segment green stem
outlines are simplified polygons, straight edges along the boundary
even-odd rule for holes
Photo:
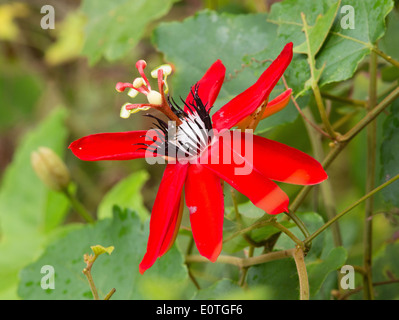
[[[110,299],[115,292],[117,290],[114,288],[112,289],[111,289],[109,293],[105,296],[104,300],[110,300]]]
[[[328,179],[320,185],[322,197],[324,202],[324,205],[328,219],[332,219],[336,214],[335,201],[331,184],[330,179]],[[320,135],[316,132],[314,132],[312,127],[311,127],[305,122],[304,122],[307,129],[309,138],[311,143],[315,158],[320,161],[324,158],[324,153]],[[342,239],[340,230],[338,222],[332,226],[333,241],[335,246],[342,246]],[[308,118],[313,122],[313,115],[308,107],[303,110],[303,111]]]
[[[325,128],[327,132],[330,136],[331,138],[335,138],[337,135],[334,130],[328,118],[320,91],[320,90],[316,81],[312,86],[313,92],[315,97],[315,101],[318,108],[321,119]]]
[[[240,280],[239,284],[242,288],[245,284],[246,278],[246,276],[248,272],[249,267],[247,266],[242,269],[241,279]],[[253,245],[252,247],[251,245],[249,249],[248,257],[253,257],[254,249]]]
[[[364,298],[367,300],[373,300],[374,298],[372,283],[372,217],[374,206],[374,199],[371,195],[365,202],[364,236],[364,261],[363,261],[366,272],[363,278],[364,292]],[[376,119],[367,126],[367,165],[366,188],[366,193],[370,192],[375,186],[376,154]],[[371,52],[370,59],[370,69],[369,73],[370,77],[369,90],[369,99],[367,107],[369,111],[373,110],[377,104],[377,56],[375,52]]]
[[[363,100],[353,99],[345,97],[336,96],[326,92],[321,92],[322,97],[326,98],[327,99],[336,101],[351,105],[358,106],[366,107],[367,105],[367,101]]]
[[[371,49],[372,49],[372,53],[373,53],[377,54],[390,63],[394,66],[398,68],[399,68],[399,61],[398,61],[394,59],[390,56],[386,54],[376,47],[373,46]]]
[[[229,264],[237,266],[237,267],[242,268],[264,263],[281,259],[293,256],[293,252],[298,249],[288,249],[290,250],[276,251],[272,252],[253,257],[245,258],[241,258],[233,256],[220,255],[215,263]],[[200,255],[192,255],[186,257],[186,263],[206,263],[210,262],[208,259]]]
[[[281,224],[276,221],[272,221],[274,222],[271,224],[284,233],[294,241],[297,245],[303,249],[304,247],[304,243],[299,239],[289,230]],[[296,217],[300,222],[301,223],[297,226],[301,225],[304,227],[303,223]],[[309,235],[309,234],[305,227],[305,233]],[[299,228],[302,230],[304,229]]]
[[[309,234],[310,234],[302,220],[300,220],[298,216],[293,212],[289,210],[288,209],[288,213],[287,211],[286,214],[298,227],[306,238],[307,236],[308,238]]]
[[[83,273],[84,273],[87,279],[91,290],[93,295],[94,300],[99,300],[99,297],[97,289],[94,283],[94,281],[91,274],[91,268],[92,264],[89,265],[89,266],[83,269]]]
[[[302,249],[298,248],[293,251],[293,255],[297,269],[298,277],[299,277],[300,295],[300,300],[309,300],[309,284],[307,271],[306,266],[304,259],[304,253]]]
[[[76,211],[86,222],[90,223],[94,223],[95,221],[93,218],[72,192],[70,192],[68,188],[64,188],[63,192],[70,202],[70,203],[72,206]]]
[[[327,222],[321,227],[308,237],[304,240],[305,245],[309,243],[321,233],[330,226],[361,203],[378,192],[397,180],[399,179],[399,174],[397,175],[378,187],[374,189],[370,192],[359,199],[350,206],[337,215],[332,219],[331,219]]]

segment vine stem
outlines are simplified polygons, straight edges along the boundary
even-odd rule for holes
[[[325,99],[333,100],[344,103],[345,104],[350,104],[350,105],[366,107],[367,105],[367,101],[363,100],[353,99],[344,97],[336,96],[326,92],[321,92],[322,97],[327,98]]]
[[[372,196],[365,200],[364,236],[363,246],[364,252],[363,263],[366,272],[363,277],[364,294],[364,298],[368,300],[373,300],[374,298],[372,280],[372,217],[374,206],[374,197]],[[374,188],[375,184],[376,154],[376,132],[377,128],[375,119],[367,127],[367,164],[366,187],[366,194]],[[371,52],[370,57],[369,76],[370,80],[369,85],[369,96],[367,109],[370,111],[376,106],[377,102],[377,56],[375,52]]]
[[[215,263],[229,264],[234,265],[240,268],[250,267],[251,266],[268,262],[278,260],[289,257],[292,257],[295,249],[287,249],[289,250],[276,251],[252,257],[244,258],[237,257],[233,256],[221,255],[218,258]],[[186,257],[186,263],[206,263],[210,261],[208,259],[200,255],[190,255]]]
[[[390,63],[396,67],[399,68],[399,61],[398,61],[394,59],[390,56],[386,54],[382,51],[380,50],[375,46],[374,46],[370,49],[372,49],[372,53],[373,53],[377,54]]]
[[[322,196],[324,203],[325,208],[328,219],[332,219],[336,214],[335,203],[334,196],[330,180],[328,179],[320,185],[320,187]],[[308,132],[308,134],[312,147],[315,158],[320,161],[324,157],[324,153],[320,135],[312,131],[312,128],[307,124],[309,123],[304,122]],[[332,226],[333,241],[335,246],[342,246],[342,239],[340,230],[338,222]],[[309,108],[307,106],[303,111],[308,118],[312,121],[314,121],[313,116]]]
[[[340,213],[336,215],[333,219],[331,219],[327,222],[321,227],[308,237],[304,240],[305,245],[308,244],[322,232],[338,220],[343,216],[349,212],[354,208],[367,199],[386,187],[394,182],[399,179],[399,174],[394,177],[390,179],[378,187],[374,189],[355,202],[347,208]]]
[[[309,284],[305,261],[304,258],[304,253],[302,249],[303,248],[297,247],[293,252],[293,257],[295,261],[296,266],[299,279],[300,293],[300,300],[309,300]]]
[[[83,270],[83,272],[87,279],[91,290],[93,295],[93,299],[95,300],[99,300],[99,297],[98,292],[93,280],[91,272],[91,269],[97,257],[96,254],[91,261],[87,263],[87,265]]]

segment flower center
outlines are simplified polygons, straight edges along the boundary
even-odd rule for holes
[[[157,121],[154,125],[158,128],[157,132],[147,135],[147,140],[153,141],[152,145],[146,143],[147,150],[159,155],[177,159],[185,159],[189,160],[199,156],[209,145],[212,141],[213,137],[213,131],[209,113],[198,95],[198,85],[191,92],[194,99],[193,103],[189,105],[182,100],[186,107],[186,112],[172,99],[167,99],[171,109],[174,113],[181,121],[180,125],[176,125],[176,122],[172,121],[166,122],[155,116],[148,114],[146,116],[153,118]]]

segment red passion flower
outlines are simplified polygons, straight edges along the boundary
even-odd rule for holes
[[[173,98],[164,95],[169,91],[165,79],[171,72],[171,66],[164,65],[152,72],[152,76],[158,79],[158,91],[153,90],[144,72],[146,64],[142,59],[135,64],[141,76],[132,83],[118,83],[115,88],[119,91],[130,89],[128,94],[133,97],[140,93],[147,95],[148,104],[126,104],[122,107],[121,116],[126,117],[139,110],[154,108],[165,114],[169,119],[168,123],[152,115],[146,115],[155,119],[156,133],[151,135],[146,131],[135,131],[115,133],[103,133],[90,135],[73,142],[69,147],[78,158],[87,161],[110,160],[129,160],[139,158],[168,160],[151,213],[150,230],[146,253],[138,268],[142,274],[172,246],[180,226],[183,208],[183,185],[185,202],[190,214],[190,221],[194,240],[200,254],[214,263],[221,252],[224,211],[224,200],[221,179],[229,184],[247,197],[256,206],[272,215],[288,211],[289,198],[272,180],[294,184],[305,185],[318,184],[328,177],[319,162],[301,151],[277,142],[239,130],[229,131],[234,127],[245,122],[248,117],[267,101],[270,93],[285,71],[292,59],[292,43],[289,43],[254,84],[230,101],[211,116],[210,111],[219,93],[225,77],[225,67],[218,59],[192,89],[186,100],[182,100],[182,109]],[[290,89],[267,104],[262,118],[275,113],[287,104],[291,93]],[[247,145],[251,146],[250,152],[245,152]],[[248,170],[239,172],[245,166]]]

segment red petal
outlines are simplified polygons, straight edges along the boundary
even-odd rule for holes
[[[182,196],[180,200],[177,204],[176,208],[174,209],[177,214],[174,214],[174,217],[169,226],[163,242],[158,256],[160,257],[168,251],[172,246],[177,236],[180,226],[182,217],[184,202],[182,198]]]
[[[186,204],[190,213],[190,220],[194,239],[199,252],[203,256],[214,262],[220,254],[222,248],[223,232],[224,206],[224,201],[220,178],[200,164],[194,164],[189,166],[185,188],[185,194]]]
[[[232,134],[233,138],[232,148],[238,153],[242,154],[246,144],[249,146],[252,142],[253,146],[253,160],[250,156],[246,155],[247,161],[251,162],[260,173],[270,179],[287,183],[303,185],[310,185],[319,183],[328,178],[328,177],[321,164],[316,160],[302,151],[296,149],[281,143],[248,133],[244,133],[236,131]]]
[[[232,128],[234,126],[240,121],[255,111],[268,97],[274,87],[281,77],[291,61],[293,54],[293,43],[288,43],[284,48],[280,54],[264,72],[257,81],[256,83],[230,101],[214,114],[212,118],[213,125],[215,129],[219,130]]]
[[[151,153],[144,150],[140,149],[146,146],[136,144],[140,143],[145,143],[151,145],[151,141],[146,140],[145,136],[148,131],[133,131],[129,132],[109,133],[103,133],[90,135],[77,140],[71,143],[69,147],[72,151],[79,159],[87,161],[110,160],[129,160],[139,158],[143,158],[147,156],[151,156]]]
[[[230,145],[223,143],[216,142],[212,147],[205,151],[199,162],[205,167],[208,168],[221,178],[247,197],[257,206],[269,214],[276,214],[287,211],[289,201],[288,197],[276,184],[253,168],[252,164],[245,160],[245,158],[231,149]],[[231,160],[229,164],[224,157],[215,159],[213,155],[225,155],[230,153]],[[243,170],[244,165],[246,169]]]
[[[161,183],[159,187],[156,199],[152,210],[150,224],[150,232],[147,247],[147,251],[142,261],[139,266],[139,271],[142,274],[153,265],[157,258],[166,251],[170,244],[178,219],[182,190],[186,177],[188,166],[179,164],[168,164],[163,175]]]
[[[262,120],[280,111],[285,108],[288,104],[290,100],[292,91],[292,89],[288,89],[274,99],[269,102],[268,103],[262,116]]]
[[[226,69],[221,60],[217,60],[207,71],[203,77],[197,82],[198,86],[198,94],[202,101],[204,105],[207,105],[207,110],[212,107],[219,93],[224,81]],[[186,104],[191,105],[194,101],[193,96],[190,92],[186,100]],[[185,105],[184,112],[190,112],[188,108]]]

